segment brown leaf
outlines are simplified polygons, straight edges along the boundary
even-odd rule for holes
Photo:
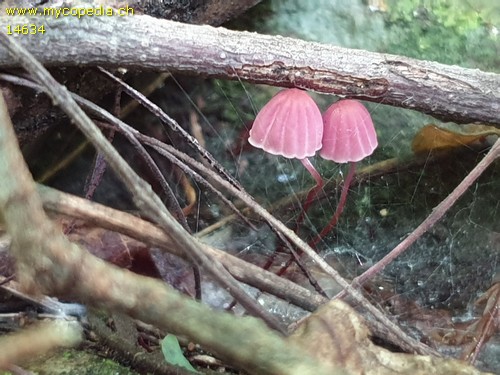
[[[149,248],[143,243],[119,233],[103,229],[82,224],[75,224],[71,232],[68,236],[71,240],[79,244],[96,256],[120,267],[128,269],[136,273],[153,277],[160,277],[154,261],[152,260]]]
[[[182,292],[194,296],[194,291],[193,274],[192,267],[188,262],[184,261],[179,257],[165,252],[156,248],[151,248],[143,243],[122,234],[79,222],[72,222],[72,231],[68,236],[71,240],[79,244],[94,255],[111,263],[122,268],[126,268],[135,273],[156,278],[161,278],[170,285]]]
[[[441,150],[455,148],[465,146],[484,141],[487,136],[494,135],[500,135],[500,130],[494,127],[491,127],[479,125],[472,125],[468,127],[464,127],[465,132],[457,132],[447,129],[441,128],[433,124],[429,124],[422,128],[415,136],[412,143],[412,149],[415,154],[427,153],[433,150]]]

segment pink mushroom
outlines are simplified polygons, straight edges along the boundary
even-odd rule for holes
[[[312,194],[323,186],[323,180],[308,158],[314,155],[322,147],[323,123],[321,112],[311,97],[303,90],[293,88],[280,91],[265,105],[257,115],[250,131],[249,143],[255,147],[260,148],[269,153],[286,157],[299,159],[304,166],[315,180],[317,184],[309,194],[303,210],[306,210]]]
[[[347,196],[348,190],[355,172],[355,166],[357,162],[372,154],[378,144],[377,137],[371,117],[367,109],[359,101],[346,99],[338,101],[329,107],[323,115],[324,128],[320,156],[325,159],[334,161],[338,163],[350,163],[349,171],[344,183],[341,193],[340,200],[335,213],[330,221],[315,239],[311,243],[315,245],[335,226],[344,208]]]

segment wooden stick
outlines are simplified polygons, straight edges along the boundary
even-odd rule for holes
[[[17,39],[44,65],[69,66],[97,66],[136,68],[143,70],[176,71],[285,87],[297,87],[323,93],[352,97],[416,110],[446,121],[461,123],[480,122],[500,125],[500,75],[399,56],[344,48],[301,40],[204,26],[191,25],[137,15],[130,17],[61,17],[56,19],[48,17],[0,17],[0,30],[7,30],[7,25],[26,24],[45,25],[46,33]],[[3,48],[0,52],[0,68],[19,66]],[[124,34],[113,30],[128,30]]]

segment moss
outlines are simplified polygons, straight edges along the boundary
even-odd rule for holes
[[[48,356],[38,359],[26,367],[31,371],[39,375],[64,375],[68,374],[77,375],[136,375],[137,373],[126,367],[122,366],[113,360],[101,358],[95,354],[80,350],[60,350]]]
[[[479,11],[461,1],[443,0],[426,1],[418,3],[412,0],[395,1],[391,0],[385,19],[389,37],[385,52],[450,64],[456,64],[466,67],[478,68],[489,71],[500,71],[498,55],[499,44],[492,25],[490,15],[485,11]]]

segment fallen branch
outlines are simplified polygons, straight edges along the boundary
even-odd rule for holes
[[[500,76],[496,74],[392,55],[344,48],[289,38],[228,30],[223,28],[190,25],[144,16],[122,17],[62,17],[57,19],[45,17],[5,17],[0,17],[0,28],[5,31],[7,25],[27,23],[46,26],[46,33],[18,39],[42,64],[54,66],[93,66],[97,65],[193,73],[285,87],[297,87],[319,92],[357,98],[416,110],[446,121],[461,123],[480,122],[500,125]],[[0,67],[18,66],[5,49],[0,51]],[[127,33],[113,33],[110,38],[109,30],[127,30]]]

